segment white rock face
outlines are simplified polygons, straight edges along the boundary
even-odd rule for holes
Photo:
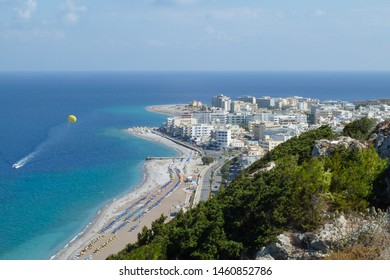
[[[316,259],[322,259],[329,255],[331,252],[348,247],[356,243],[361,236],[370,236],[381,230],[386,230],[387,226],[382,229],[383,222],[389,218],[388,213],[376,214],[370,210],[367,217],[349,217],[348,219],[342,214],[325,224],[319,229],[313,232],[282,234],[277,237],[278,242],[269,244],[261,249],[256,256],[255,260],[278,260],[301,259],[309,260]]]
[[[374,131],[370,136],[369,143],[373,144],[376,151],[381,158],[390,159],[390,120],[382,122],[377,125]],[[382,190],[382,193],[378,194],[380,196],[384,203],[390,204],[390,170],[387,170],[385,181],[388,188]]]
[[[290,238],[283,234],[282,234],[277,237],[278,241],[276,243],[272,243],[263,248],[257,253],[256,258],[258,260],[268,260],[272,259],[287,260],[292,253],[292,251],[293,247],[291,243]]]
[[[332,223],[326,223],[323,227],[316,236],[316,237],[310,244],[311,248],[324,254],[329,253],[331,249],[335,247],[341,240],[346,238],[348,233],[347,232],[347,221],[343,214]]]
[[[325,156],[329,155],[333,152],[339,147],[342,146],[346,148],[352,149],[356,148],[358,149],[362,149],[367,148],[367,143],[358,141],[358,140],[348,137],[339,137],[336,139],[331,141],[324,139],[315,141],[315,145],[312,151],[312,156],[315,157]]]
[[[373,143],[376,150],[380,157],[385,158],[390,158],[390,120],[386,121],[378,124],[374,131],[370,136],[369,142]]]

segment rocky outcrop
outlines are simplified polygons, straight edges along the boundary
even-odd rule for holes
[[[373,238],[379,235],[386,239],[390,248],[390,235],[388,231],[389,223],[389,215],[380,211],[376,212],[375,209],[370,209],[366,215],[354,216],[347,217],[343,214],[333,218],[316,231],[312,232],[298,233],[286,233],[282,234],[277,237],[277,242],[269,244],[261,249],[256,256],[256,260],[280,260],[303,259],[307,260],[322,259],[326,258],[330,253],[339,251],[354,245],[362,245],[359,243],[370,242],[364,238]]]
[[[371,135],[370,134],[369,142],[373,144],[375,149],[379,155],[380,157],[390,159],[390,120],[386,120],[386,121],[379,123],[376,127]]]
[[[256,259],[258,260],[262,259],[263,260],[272,260],[276,259],[281,260],[286,260],[291,258],[292,254],[293,246],[291,243],[290,238],[283,234],[282,234],[277,237],[278,241],[276,243],[272,243],[262,248],[257,254]]]
[[[353,149],[357,148],[358,149],[362,149],[367,148],[367,143],[359,141],[355,139],[348,137],[339,137],[334,140],[330,141],[325,139],[315,141],[315,145],[312,151],[312,155],[313,157],[317,157],[329,155],[335,151],[338,147],[342,146],[346,148]]]
[[[371,134],[368,141],[370,143],[373,145],[376,151],[381,158],[390,159],[390,120],[386,120],[386,121],[379,123]],[[381,201],[385,204],[390,205],[390,169],[387,169],[386,173],[384,178],[386,185],[377,195],[381,198]]]

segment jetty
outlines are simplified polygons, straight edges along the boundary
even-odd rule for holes
[[[180,160],[183,158],[181,157],[152,157],[148,156],[147,158],[146,156],[146,160],[162,160],[173,159],[171,160],[175,159]]]

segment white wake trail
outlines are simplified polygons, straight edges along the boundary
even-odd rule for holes
[[[29,154],[13,164],[12,168],[16,169],[20,168],[24,166],[38,156],[48,150],[49,150],[62,141],[64,136],[66,135],[67,131],[64,127],[65,126],[59,126],[61,127],[56,127],[50,130],[49,134],[47,139],[35,148],[33,152],[29,153]]]
[[[22,167],[34,158],[37,153],[37,151],[35,151],[31,153],[18,161],[12,165],[13,168],[17,169]]]

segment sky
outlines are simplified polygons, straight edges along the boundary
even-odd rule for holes
[[[196,0],[0,0],[0,71],[390,71],[390,0]]]

